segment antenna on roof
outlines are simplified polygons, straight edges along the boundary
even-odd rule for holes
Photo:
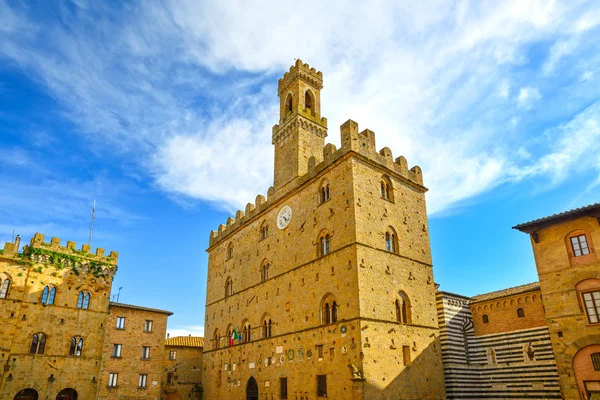
[[[15,229],[13,229],[12,237],[12,241],[14,244],[15,238]]]
[[[117,296],[117,299],[116,301],[118,304],[120,295],[121,289],[124,287],[119,287],[118,292],[116,296]]]
[[[95,216],[96,200],[94,200],[93,205],[91,221],[89,237],[88,245],[91,246],[91,242],[92,238],[94,221],[95,220]]]

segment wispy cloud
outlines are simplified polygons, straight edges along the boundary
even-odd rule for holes
[[[204,337],[204,326],[200,325],[185,325],[183,326],[179,326],[171,328],[169,327],[167,331],[170,337],[183,336],[195,336]]]
[[[569,162],[556,164],[566,169],[540,167],[560,157],[552,146],[538,147],[549,127],[536,127],[535,122],[553,120],[556,125],[567,126],[598,97],[598,76],[600,45],[594,38],[598,36],[598,5],[594,2],[566,2],[518,1],[497,3],[421,1],[414,4],[383,0],[350,7],[340,1],[303,3],[306,10],[319,9],[307,15],[280,2],[262,1],[251,5],[235,1],[199,2],[191,0],[130,4],[124,14],[100,2],[81,1],[62,4],[57,10],[36,10],[29,5],[0,3],[3,22],[0,32],[0,57],[34,75],[64,107],[65,113],[98,148],[131,158],[164,191],[181,196],[206,200],[228,210],[242,207],[271,184],[273,163],[269,129],[277,120],[276,78],[299,56],[324,72],[323,113],[330,120],[330,141],[340,143],[336,127],[349,117],[376,131],[379,146],[388,146],[422,167],[429,190],[428,205],[431,214],[446,210],[506,182],[514,182],[526,176],[559,176],[572,167]],[[551,130],[557,143],[568,140],[569,129]],[[568,154],[590,162],[592,153]],[[43,14],[59,13],[50,18]]]

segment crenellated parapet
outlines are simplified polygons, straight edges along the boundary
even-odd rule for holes
[[[321,90],[323,87],[323,75],[321,71],[317,71],[315,68],[311,67],[307,63],[303,63],[301,59],[297,59],[294,65],[290,67],[289,71],[285,73],[283,78],[279,79],[278,84],[278,93],[280,97],[296,80],[301,80],[307,83],[317,90]]]
[[[389,171],[388,174],[410,184],[423,192],[428,191],[423,185],[422,171],[418,165],[409,169],[406,157],[400,156],[394,159],[390,149],[385,147],[378,151],[376,150],[375,133],[367,128],[359,133],[358,124],[352,120],[348,120],[340,127],[341,133],[341,149],[332,144],[324,145],[322,161],[317,163],[313,156],[308,161],[308,172],[300,177],[295,187],[300,186],[319,174],[347,154],[353,153],[368,161],[379,165]],[[215,245],[241,226],[270,207],[288,192],[276,191],[273,187],[269,187],[266,198],[262,195],[257,196],[254,203],[247,203],[245,211],[239,210],[235,213],[235,218],[228,218],[226,224],[221,224],[216,231],[210,231],[209,246]]]
[[[56,253],[67,255],[80,257],[90,261],[94,261],[102,264],[106,264],[115,266],[118,261],[118,253],[112,250],[107,257],[105,254],[105,249],[101,248],[97,248],[95,253],[91,253],[91,247],[87,244],[83,244],[80,249],[76,249],[76,243],[72,241],[67,241],[66,246],[61,246],[61,239],[56,237],[51,238],[50,243],[44,242],[45,235],[37,232],[30,242],[30,246],[25,246],[23,250],[25,254],[32,254],[41,253],[35,250],[40,249]]]

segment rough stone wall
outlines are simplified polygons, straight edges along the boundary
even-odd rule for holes
[[[118,303],[111,303],[107,320],[107,330],[103,350],[103,359],[99,382],[99,389],[97,399],[102,400],[125,399],[129,400],[140,399],[160,399],[163,393],[161,384],[164,377],[164,371],[163,367],[164,359],[166,329],[168,313],[164,312],[157,312],[136,308]],[[110,373],[118,373],[118,384],[116,388],[107,387]],[[139,374],[147,374],[147,388],[138,388]],[[112,357],[114,344],[122,344],[121,358]],[[150,359],[142,359],[142,346],[150,346]],[[124,328],[119,330],[116,326],[118,317],[125,317]],[[152,332],[145,332],[145,320],[153,321]]]
[[[400,392],[405,399],[444,399],[443,369],[439,349],[437,312],[425,204],[424,189],[401,180],[378,163],[360,158],[353,158],[353,178],[356,202],[356,220],[359,290],[361,322],[361,339],[364,356],[362,363],[366,380],[365,385],[365,398],[396,399]],[[408,324],[396,322],[395,300],[401,300],[401,291],[410,300]],[[391,226],[397,237],[395,252],[386,251],[386,234]],[[389,200],[383,199],[381,192],[382,175],[391,186]],[[409,350],[411,361],[405,364],[403,352]]]
[[[475,331],[475,335],[482,335],[526,329],[545,326],[545,322],[544,305],[541,298],[541,291],[536,291],[475,303],[470,305]],[[517,313],[518,308],[523,308],[525,317],[520,318]],[[483,314],[488,316],[488,323],[483,323]]]
[[[0,399],[13,399],[16,393],[25,388],[34,388],[40,397],[53,399],[62,389],[71,388],[76,390],[80,398],[94,398],[100,366],[110,290],[118,256],[115,252],[104,258],[104,249],[98,249],[95,255],[90,253],[87,244],[80,250],[75,250],[75,243],[69,241],[66,247],[61,247],[59,238],[54,238],[48,243],[44,242],[44,236],[36,233],[29,246],[24,246],[23,253],[19,253],[13,244],[8,243],[0,257],[0,272],[9,277],[12,282],[7,298],[0,300],[0,341],[2,349],[0,362],[7,367],[0,371]],[[35,333],[42,333],[47,336],[44,354],[30,354],[32,338]],[[57,291],[53,305],[41,305],[42,290],[47,285],[52,285]],[[83,338],[82,356],[69,356],[70,341],[73,336]],[[89,309],[77,309],[78,294],[84,289],[91,294]]]
[[[537,233],[538,243],[532,238],[532,243],[546,315],[546,322],[549,329],[558,368],[563,395],[569,399],[583,398],[578,391],[575,372],[573,368],[573,358],[577,352],[586,346],[600,343],[600,324],[589,324],[580,297],[575,288],[578,283],[586,279],[600,279],[600,263],[597,259],[594,246],[600,242],[600,225],[597,217],[585,216],[557,223],[540,229]],[[569,233],[581,229],[588,237],[588,241],[592,251],[590,257],[586,257],[582,262],[574,258],[565,238]]]
[[[174,346],[166,345],[164,356],[164,370],[167,373],[173,373],[173,386],[168,392],[172,394],[167,393],[167,400],[178,399],[198,399],[198,393],[194,391],[196,385],[201,386],[202,381],[203,361],[203,347]],[[169,359],[170,351],[176,351],[176,359]],[[167,378],[163,375],[163,381],[166,385]]]

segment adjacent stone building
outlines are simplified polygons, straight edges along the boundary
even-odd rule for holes
[[[166,400],[181,400],[186,399],[201,400],[203,392],[202,384],[203,356],[204,338],[191,336],[179,336],[177,337],[167,338],[165,342],[164,365],[166,373],[166,380],[163,386],[166,396]]]
[[[549,330],[556,360],[562,393],[566,399],[600,399],[600,262],[594,245],[600,242],[600,203],[588,206],[515,226],[514,228],[530,235],[538,273],[545,312],[545,323]]]
[[[109,307],[104,344],[102,365],[97,400],[127,399],[146,399],[159,400],[163,398],[164,363],[165,345],[164,339],[166,335],[167,319],[171,312],[131,305],[111,302]]]
[[[556,363],[552,350],[548,329],[545,325],[541,295],[538,282],[476,296],[470,298],[446,292],[438,292],[438,302],[441,345],[443,357],[447,399],[561,399]]]
[[[36,233],[29,244],[20,252],[20,237],[13,243],[6,243],[0,254],[0,349],[0,400],[150,399],[157,400],[164,398],[162,384],[166,379],[166,372],[163,365],[166,324],[169,312],[110,302],[111,285],[117,269],[118,254],[112,251],[108,256],[100,247],[93,255],[88,244],[79,249],[70,240],[64,248],[58,238],[52,238],[49,243],[44,241],[44,235]],[[120,351],[115,353],[117,343]]]
[[[439,343],[435,288],[432,269],[423,181],[419,167],[408,168],[405,157],[393,158],[391,150],[386,147],[377,152],[374,133],[367,129],[359,133],[357,124],[350,120],[341,126],[341,149],[323,143],[327,133],[327,120],[321,116],[320,92],[323,81],[322,73],[299,61],[279,80],[280,122],[272,128],[275,153],[274,184],[265,197],[260,195],[210,236],[205,330],[210,337],[204,350],[203,386],[205,399],[313,399],[317,398],[354,399],[444,399],[444,381]]]

